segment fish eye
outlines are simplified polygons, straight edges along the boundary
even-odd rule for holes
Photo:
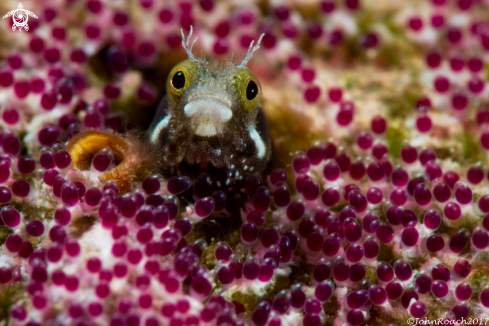
[[[172,78],[172,86],[176,89],[182,89],[185,85],[186,80],[184,72],[180,70],[175,73]]]
[[[199,66],[197,61],[189,59],[181,62],[174,67],[168,75],[166,86],[167,90],[167,93],[171,99],[176,101],[180,99],[183,95],[186,90],[194,83],[198,80],[199,76]]]
[[[258,93],[258,87],[256,83],[252,80],[251,79],[248,83],[246,91],[246,96],[249,101],[253,100],[257,97]]]
[[[256,77],[248,68],[244,67],[239,67],[236,72],[234,76],[234,85],[241,104],[243,108],[246,112],[251,113],[255,112],[259,105],[258,103],[261,95],[261,88],[259,80]]]

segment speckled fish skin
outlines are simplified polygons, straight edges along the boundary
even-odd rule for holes
[[[188,59],[196,66],[197,74],[180,98],[174,99],[167,95],[161,102],[149,130],[150,140],[161,148],[158,157],[162,159],[159,163],[165,176],[186,175],[196,179],[202,173],[208,173],[221,186],[231,186],[237,181],[246,179],[249,174],[261,174],[270,159],[271,142],[266,117],[258,101],[251,109],[245,109],[238,93],[236,73],[245,68],[228,61],[225,67],[221,65],[218,69],[212,69],[207,62],[195,59]],[[209,132],[202,132],[202,127]],[[207,122],[211,127],[205,126]]]

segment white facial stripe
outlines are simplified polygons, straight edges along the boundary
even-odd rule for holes
[[[250,126],[248,129],[250,137],[254,142],[257,149],[257,154],[258,158],[263,159],[266,151],[265,143],[263,141],[261,137],[258,133],[255,127],[256,126]]]
[[[192,117],[195,112],[202,110],[202,114],[205,115],[205,111],[211,112],[215,114],[217,113],[223,123],[227,121],[232,117],[232,112],[230,108],[226,105],[220,101],[212,99],[206,98],[197,99],[192,101],[185,105],[184,110],[186,117]]]
[[[151,135],[151,141],[152,143],[156,143],[157,142],[161,132],[163,131],[163,129],[167,127],[169,122],[170,116],[168,115],[158,123],[153,132]]]

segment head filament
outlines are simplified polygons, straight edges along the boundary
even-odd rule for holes
[[[194,45],[198,38],[197,36],[190,45],[190,41],[193,33],[193,26],[190,26],[190,31],[186,39],[184,34],[183,29],[181,29],[182,41],[182,46],[191,60],[195,60],[200,61],[192,54],[192,49]],[[236,67],[245,67],[246,65],[253,56],[256,51],[260,48],[261,41],[265,34],[263,32],[259,38],[255,46],[254,43],[254,39],[250,44],[247,54],[243,61]],[[234,52],[230,60],[232,63],[234,56]]]
[[[198,37],[195,38],[191,44],[190,45],[190,40],[193,33],[193,28],[194,27],[190,26],[190,31],[188,36],[186,40],[184,34],[183,29],[181,29],[182,41],[182,46],[188,54],[190,60],[191,59],[196,60],[192,52],[192,49],[194,45],[198,38]]]
[[[242,62],[238,67],[245,67],[248,62],[253,56],[256,51],[260,48],[260,45],[261,41],[265,34],[263,33],[258,40],[255,46],[253,46],[254,42],[254,40],[251,42],[246,56],[244,60]]]

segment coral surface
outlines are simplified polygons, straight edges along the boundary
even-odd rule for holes
[[[354,325],[405,325],[410,318],[459,322],[464,318],[489,318],[489,176],[488,172],[489,128],[489,21],[489,0],[276,0],[264,1],[184,0],[36,0],[23,2],[1,0],[0,13],[16,12],[1,21],[0,31],[0,325],[42,326],[47,325],[175,326],[192,325]],[[273,144],[271,161],[265,174],[251,176],[242,190],[243,203],[233,201],[205,173],[195,180],[182,176],[159,176],[154,149],[144,136],[162,97],[171,67],[188,57],[182,46],[181,29],[187,35],[192,25],[197,41],[193,54],[204,54],[215,67],[234,56],[237,63],[244,58],[251,42],[264,34],[260,49],[247,64],[262,83],[261,103],[268,119]]]

